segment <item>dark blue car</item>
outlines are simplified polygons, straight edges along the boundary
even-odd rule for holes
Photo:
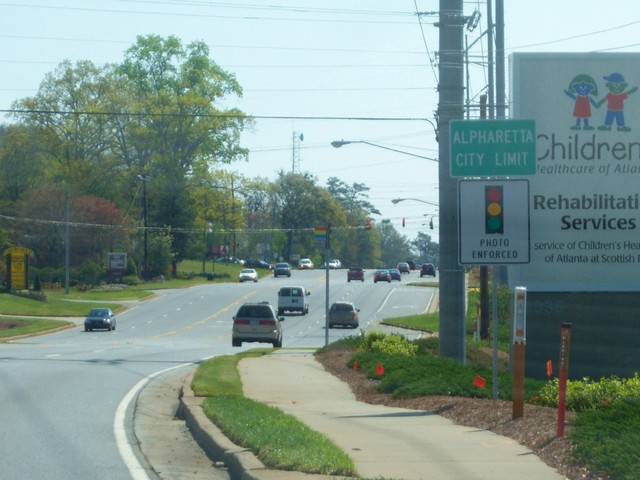
[[[84,331],[91,331],[94,329],[105,329],[109,331],[116,329],[116,317],[110,308],[92,308],[84,321]]]

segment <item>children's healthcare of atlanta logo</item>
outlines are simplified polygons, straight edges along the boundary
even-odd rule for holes
[[[574,100],[573,116],[576,122],[570,128],[574,130],[594,130],[594,126],[589,123],[592,116],[592,107],[599,109],[606,101],[607,105],[603,123],[596,128],[601,131],[611,131],[615,125],[616,131],[627,132],[632,130],[625,124],[624,109],[624,104],[628,97],[639,89],[636,85],[628,89],[628,84],[621,73],[615,72],[603,77],[608,93],[602,98],[596,101],[599,94],[597,82],[590,75],[582,73],[577,75],[570,81],[569,86],[564,92],[567,96]]]

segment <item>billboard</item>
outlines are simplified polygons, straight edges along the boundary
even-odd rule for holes
[[[530,212],[531,256],[529,264],[512,268],[512,284],[526,285],[529,291],[549,292],[592,291],[640,291],[640,160],[640,54],[616,53],[523,53],[511,55],[511,117],[536,120],[536,174],[528,177],[530,184]]]

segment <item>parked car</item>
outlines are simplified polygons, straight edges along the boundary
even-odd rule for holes
[[[396,268],[392,268],[388,269],[391,279],[392,280],[396,280],[401,281],[402,279],[402,274],[400,270]]]
[[[409,264],[410,263],[405,262],[399,262],[396,268],[402,273],[409,273],[411,272],[411,268]]]
[[[247,269],[242,269],[239,275],[239,282],[242,283],[245,281],[250,281],[257,282],[258,280],[258,274],[256,270],[252,268],[245,268]]]
[[[310,259],[306,258],[302,259],[300,259],[298,263],[298,267],[300,270],[307,269],[311,269],[315,268],[313,263]]]
[[[344,301],[332,303],[329,311],[328,322],[328,328],[332,328],[337,325],[346,326],[353,328],[357,328],[359,325],[359,309],[357,309],[353,303]]]
[[[434,277],[436,276],[436,272],[435,267],[433,264],[429,263],[423,263],[420,269],[420,277],[426,276],[430,276]]]
[[[91,331],[95,329],[105,329],[109,331],[116,329],[116,318],[113,312],[110,308],[92,308],[89,312],[84,322],[84,331]]]
[[[379,269],[374,272],[373,279],[375,284],[379,281],[385,281],[389,283],[391,282],[391,277],[390,273],[388,269]]]
[[[244,265],[245,261],[236,257],[230,256],[223,256],[215,260],[215,262],[222,263],[232,263]]]
[[[347,273],[347,278],[349,283],[352,280],[359,280],[363,282],[364,282],[364,269],[361,267],[350,267]]]
[[[273,270],[274,266],[264,260],[258,259],[256,260],[247,260],[244,265],[249,268],[256,268]]]
[[[301,286],[292,286],[290,287],[281,287],[278,293],[278,315],[284,315],[285,312],[299,312],[303,315],[306,315],[309,311],[309,303],[308,298],[310,295],[310,291]]]
[[[270,343],[276,348],[282,347],[283,333],[281,323],[285,317],[278,317],[274,308],[267,302],[260,302],[258,303],[246,303],[241,306],[236,314],[233,318],[232,339],[232,347],[241,347],[243,342],[255,342]]]
[[[290,264],[285,262],[280,262],[282,263],[276,263],[273,270],[274,277],[284,276],[291,277],[291,268]]]

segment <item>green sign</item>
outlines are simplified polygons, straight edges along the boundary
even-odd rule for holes
[[[451,177],[469,177],[531,175],[536,174],[536,141],[535,122],[531,120],[466,120],[462,121],[451,121],[450,141],[451,145]]]

